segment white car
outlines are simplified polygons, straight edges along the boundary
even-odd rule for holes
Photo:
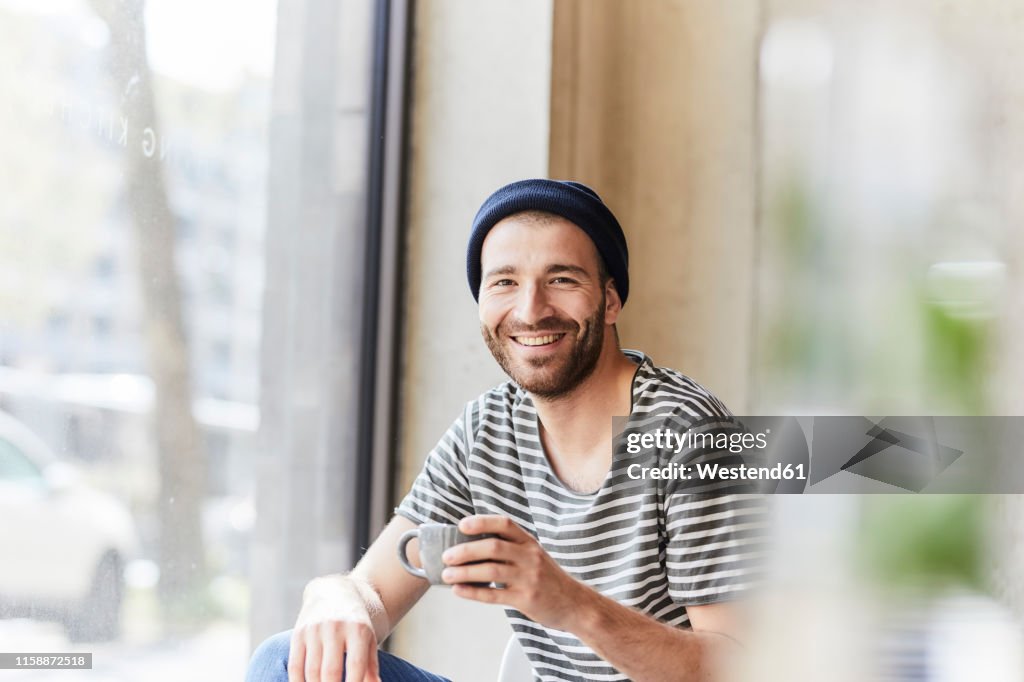
[[[138,541],[134,522],[126,507],[112,497],[86,486],[72,465],[59,459],[37,436],[11,416],[0,411],[0,617],[31,617],[64,622],[69,639],[76,641],[103,641],[119,636],[120,614],[124,591],[124,567],[137,553]]]

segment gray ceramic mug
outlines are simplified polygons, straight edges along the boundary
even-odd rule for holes
[[[428,580],[431,585],[449,585],[442,581],[441,575],[446,566],[442,560],[442,554],[449,548],[458,544],[496,536],[491,534],[468,535],[461,533],[455,525],[443,524],[423,524],[404,533],[400,538],[397,548],[399,560],[406,571],[415,576]],[[412,539],[419,537],[419,551],[422,568],[417,568],[410,563],[406,551],[407,545]]]

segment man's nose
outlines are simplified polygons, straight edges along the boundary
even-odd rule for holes
[[[552,314],[551,304],[543,287],[531,283],[520,287],[517,297],[516,308],[516,314],[519,320],[526,324],[535,324]]]

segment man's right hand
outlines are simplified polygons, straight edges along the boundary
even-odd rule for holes
[[[328,575],[312,580],[306,587],[302,606],[293,632],[289,657],[289,682],[341,682],[342,665],[346,667],[345,682],[379,682],[377,647],[426,591],[430,584],[406,572],[397,558],[397,544],[405,532],[417,526],[403,516],[394,516],[349,575]],[[410,543],[410,559],[418,566],[418,542]]]
[[[292,635],[288,668],[289,682],[340,682],[344,668],[346,682],[380,682],[377,652],[378,641],[374,626],[374,617],[384,613],[383,605],[373,587],[361,579],[351,576],[334,575],[318,578],[310,582],[304,593],[303,604]]]

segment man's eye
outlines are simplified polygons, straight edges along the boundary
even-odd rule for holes
[[[552,284],[575,284],[577,280],[567,277],[560,277],[552,279]]]
[[[514,284],[513,280],[507,279],[497,280],[492,282],[491,287],[501,287],[510,286]]]

